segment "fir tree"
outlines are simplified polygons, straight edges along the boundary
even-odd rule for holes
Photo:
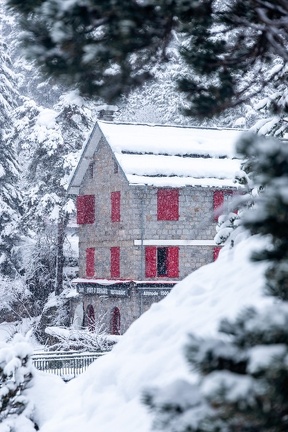
[[[269,84],[278,91],[280,83],[286,84],[287,42],[287,4],[282,0],[271,1],[257,0],[236,0],[232,2],[220,2],[216,0],[137,2],[126,1],[88,2],[76,1],[68,8],[62,7],[62,3],[52,0],[30,1],[8,0],[8,6],[21,13],[23,26],[27,29],[26,37],[27,51],[33,58],[37,58],[46,71],[68,81],[76,82],[83,92],[90,94],[97,94],[109,101],[125,93],[134,86],[140,85],[152,76],[159,65],[169,61],[169,47],[175,31],[182,36],[185,43],[179,49],[189,73],[180,79],[180,89],[186,96],[186,114],[194,116],[210,117],[245,101],[249,103],[252,97],[263,91]],[[272,68],[275,58],[279,58],[279,65],[277,69]],[[287,107],[286,102],[281,105],[285,111]],[[267,70],[271,69],[271,73],[267,76]]]
[[[9,344],[5,343],[0,343],[0,385],[1,389],[0,398],[0,417],[1,429],[10,432],[20,432],[24,429],[28,432],[32,432],[38,429],[37,425],[32,419],[33,407],[27,396],[27,390],[32,386],[33,380],[33,369],[31,357],[31,348],[27,342],[20,335],[16,335]]]
[[[88,133],[94,122],[97,111],[97,105],[94,101],[84,100],[76,90],[61,95],[52,109],[41,106],[33,100],[26,98],[16,110],[14,139],[21,157],[22,165],[21,187],[25,211],[21,220],[22,226],[28,238],[25,248],[25,277],[30,288],[42,306],[49,293],[55,289],[60,292],[63,286],[63,267],[65,263],[65,253],[63,247],[66,236],[65,231],[70,215],[74,210],[74,203],[67,195],[67,184],[70,174],[76,163],[81,149]]]
[[[18,266],[16,256],[16,248],[20,240],[18,226],[21,210],[21,197],[19,191],[19,167],[14,145],[10,140],[13,128],[12,116],[19,97],[17,90],[17,79],[11,68],[11,60],[8,54],[8,48],[2,40],[0,46],[0,273],[5,276],[15,276]],[[1,25],[1,32],[4,30]]]

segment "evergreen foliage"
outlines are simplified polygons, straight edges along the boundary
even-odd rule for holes
[[[269,262],[269,266],[266,273],[267,285],[267,292],[284,300],[288,300],[288,207],[287,203],[288,177],[288,146],[286,141],[279,141],[272,138],[253,137],[251,136],[241,141],[239,149],[245,157],[249,158],[255,186],[260,188],[260,193],[253,208],[243,216],[243,225],[253,233],[257,233],[263,236],[269,236],[270,240],[267,245],[266,249],[253,254],[253,259],[262,261],[264,260]]]
[[[281,85],[287,82],[286,66],[287,60],[287,19],[288,7],[285,1],[239,0],[220,2],[216,0],[197,0],[189,2],[184,0],[136,2],[128,1],[75,1],[66,8],[64,3],[51,0],[28,1],[24,3],[20,0],[8,0],[8,5],[21,14],[23,26],[26,30],[25,41],[30,55],[38,60],[46,71],[71,82],[75,82],[84,93],[100,95],[108,101],[125,93],[132,87],[141,84],[154,75],[154,67],[169,60],[168,48],[176,30],[184,42],[178,48],[190,73],[180,78],[180,89],[187,96],[186,114],[210,117],[238,104],[249,100],[270,85],[279,92]],[[282,111],[287,109],[286,97],[280,104]],[[278,103],[271,103],[271,108],[276,111],[280,108]],[[279,59],[277,68],[273,68],[275,57]]]
[[[86,1],[69,3],[69,7],[52,0],[47,3],[43,1],[34,2],[30,1],[24,2],[10,1],[9,6],[19,11],[22,15],[22,21],[27,32],[25,41],[30,47],[32,55],[37,54],[44,55],[45,70],[49,73],[53,72],[59,77],[65,75],[65,81],[74,80],[84,92],[90,94],[95,93],[99,96],[105,96],[106,100],[110,100],[124,92],[126,88],[141,83],[150,76],[149,70],[151,66],[157,62],[159,56],[165,57],[165,49],[172,25],[173,16],[165,6],[167,14],[159,13],[153,5],[125,0],[116,0],[90,2]]]
[[[200,383],[194,384],[186,382],[177,382],[167,388],[155,389],[147,393],[144,398],[146,403],[153,411],[155,415],[155,421],[154,426],[159,429],[171,432],[277,432],[286,431],[288,426],[287,416],[288,398],[287,386],[288,382],[288,374],[286,365],[288,350],[288,335],[287,331],[288,315],[287,303],[281,303],[262,311],[249,309],[242,312],[235,321],[223,321],[220,326],[219,338],[202,340],[191,335],[186,351],[186,355],[191,367],[201,375]]]
[[[20,335],[16,335],[12,341],[8,344],[4,343],[0,344],[0,386],[1,390],[0,395],[0,417],[1,429],[10,432],[20,432],[24,430],[28,432],[37,430],[36,424],[31,420],[32,408],[27,395],[27,389],[32,386],[33,378],[33,369],[31,357],[31,347]]]
[[[153,389],[147,392],[144,399],[155,415],[155,427],[168,432],[263,432],[279,432],[287,430],[288,394],[287,390],[288,378],[287,364],[288,346],[288,307],[287,298],[288,266],[287,197],[288,149],[287,142],[272,138],[256,137],[250,134],[243,137],[238,144],[238,150],[247,159],[250,172],[248,176],[249,186],[258,189],[259,193],[255,195],[252,207],[243,213],[241,224],[253,234],[259,234],[265,238],[265,247],[253,254],[252,259],[267,262],[266,279],[266,291],[278,299],[277,303],[263,310],[253,308],[242,311],[234,321],[225,320],[220,323],[219,334],[213,339],[201,339],[191,335],[186,348],[186,357],[194,373],[198,373],[199,381],[193,385],[187,382],[171,384],[169,388]]]
[[[21,213],[21,195],[19,191],[19,167],[16,155],[14,144],[10,142],[10,138],[13,128],[13,124],[11,119],[13,110],[18,100],[19,96],[16,83],[17,81],[15,73],[12,70],[11,60],[8,53],[8,48],[5,43],[1,42],[0,45],[0,273],[6,276],[15,276],[19,268],[16,258],[16,248],[20,240],[18,226],[19,220]]]

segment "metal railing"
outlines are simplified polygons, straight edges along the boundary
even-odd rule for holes
[[[108,352],[87,352],[83,353],[75,352],[56,352],[48,352],[34,353],[32,356],[32,360],[34,365],[38,370],[54,374],[61,376],[65,380],[69,380],[84,372],[93,361],[106,354]]]

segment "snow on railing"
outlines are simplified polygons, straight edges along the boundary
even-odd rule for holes
[[[80,353],[76,351],[62,352],[64,351],[55,351],[53,352],[48,352],[34,353],[32,356],[32,360],[35,368],[41,371],[58,375],[66,381],[71,379],[82,373],[87,369],[90,364],[100,357],[104,355],[108,352],[88,352]]]

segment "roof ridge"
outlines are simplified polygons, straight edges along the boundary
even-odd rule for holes
[[[145,123],[123,122],[113,121],[99,120],[97,119],[96,123],[101,124],[101,123],[113,125],[133,126],[137,126],[158,127],[172,128],[187,129],[209,130],[229,131],[242,132],[246,132],[250,131],[247,129],[243,129],[230,127],[210,127],[196,126],[192,126],[172,124],[167,124],[149,123]]]

